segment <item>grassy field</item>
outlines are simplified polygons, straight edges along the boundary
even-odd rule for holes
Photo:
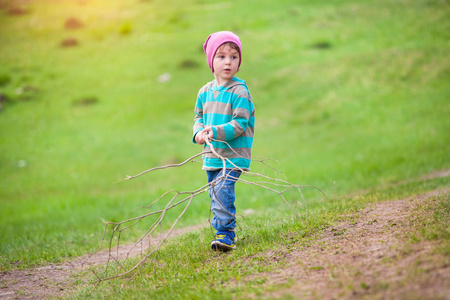
[[[423,285],[424,278],[431,277],[439,271],[444,277],[450,251],[449,223],[450,219],[450,199],[448,193],[431,198],[412,213],[410,217],[414,225],[405,232],[400,243],[389,247],[401,249],[397,256],[385,257],[377,263],[389,270],[390,265],[400,263],[417,248],[423,251],[424,243],[431,241],[433,249],[427,260],[409,257],[408,275],[404,280],[401,271],[397,271],[398,280],[391,280],[391,274],[376,276],[374,268],[368,271],[372,282],[369,287],[364,281],[358,282],[358,273],[364,271],[349,267],[347,262],[326,264],[309,267],[310,261],[291,261],[290,252],[306,251],[318,243],[317,255],[326,248],[335,248],[332,252],[341,251],[343,256],[349,250],[342,246],[338,248],[335,243],[328,245],[319,239],[326,229],[347,221],[347,226],[332,234],[336,236],[345,235],[347,230],[351,230],[351,224],[359,223],[359,211],[370,203],[389,200],[426,191],[430,188],[442,188],[448,185],[449,179],[436,179],[425,182],[416,181],[398,187],[379,190],[375,193],[351,198],[336,199],[324,209],[311,210],[309,219],[305,222],[300,222],[290,214],[286,208],[268,210],[264,213],[246,219],[239,231],[239,249],[228,255],[218,255],[208,250],[209,237],[194,231],[170,241],[140,269],[136,277],[107,281],[93,289],[94,285],[84,285],[80,283],[88,278],[95,283],[97,278],[90,273],[78,275],[75,286],[80,290],[72,294],[77,298],[97,298],[138,299],[142,297],[156,299],[244,299],[272,299],[271,293],[284,290],[296,285],[294,277],[282,283],[271,282],[271,276],[282,276],[283,272],[293,265],[301,265],[306,273],[326,269],[335,270],[335,275],[330,271],[330,284],[337,285],[342,281],[343,286],[336,292],[328,296],[354,299],[403,298],[427,299],[419,289],[419,293],[408,292],[408,288],[401,290],[402,286],[416,288]],[[320,288],[310,286],[301,297],[288,293],[282,297],[273,297],[284,299],[321,299],[330,297],[312,296],[316,293],[320,294]],[[104,274],[104,267],[96,268],[97,275],[113,275],[131,267],[139,260],[131,260],[120,269],[112,267]],[[439,290],[434,290],[430,298],[441,299]],[[430,257],[436,258],[431,265]]]
[[[191,142],[194,101],[199,88],[212,78],[200,47],[209,33],[220,30],[231,30],[240,35],[243,45],[243,63],[238,76],[247,81],[257,110],[254,156],[277,159],[281,170],[291,182],[320,187],[328,196],[325,202],[316,192],[305,191],[309,204],[324,207],[350,193],[381,190],[404,180],[415,179],[450,167],[450,114],[449,2],[436,0],[366,1],[257,1],[235,2],[138,0],[88,1],[33,0],[21,2],[0,0],[0,150],[0,262],[2,271],[59,261],[90,252],[98,246],[105,221],[120,221],[136,215],[135,208],[147,205],[167,189],[192,190],[204,184],[207,179],[199,163],[164,171],[121,183],[117,180],[156,166],[182,161],[202,150]],[[239,185],[241,210],[251,208],[263,214],[276,210],[281,203],[265,191]],[[185,226],[208,221],[208,197],[204,195],[194,202],[179,226]],[[448,186],[448,180],[443,179],[422,185],[418,192]],[[69,18],[76,18],[81,25],[77,28],[67,28]],[[158,80],[162,74],[170,74],[170,81]],[[258,224],[264,220],[256,217],[247,224]],[[412,193],[402,189],[394,195]],[[168,223],[176,217],[167,216]]]

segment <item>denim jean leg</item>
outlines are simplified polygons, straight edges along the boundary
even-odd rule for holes
[[[235,201],[235,183],[241,172],[226,170],[225,178],[223,178],[223,174],[221,170],[217,171],[208,171],[208,181],[213,183],[214,189],[210,184],[209,194],[212,201],[211,206],[214,216],[212,220],[212,226],[219,231],[227,231],[235,229],[235,218],[236,208],[234,203]]]

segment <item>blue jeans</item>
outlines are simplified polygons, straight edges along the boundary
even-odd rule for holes
[[[212,226],[218,231],[228,231],[233,230],[236,226],[235,213],[236,215],[236,208],[234,204],[235,200],[235,183],[241,174],[241,171],[234,171],[230,169],[226,169],[225,178],[221,178],[223,174],[222,170],[208,171],[207,172],[209,187],[209,195],[211,199],[211,206],[214,216],[212,220]]]

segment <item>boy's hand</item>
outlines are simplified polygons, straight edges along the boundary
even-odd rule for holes
[[[209,127],[206,127],[201,131],[196,134],[195,139],[196,143],[199,144],[204,144],[205,142],[205,136],[207,135],[210,140],[213,138],[213,133],[212,128],[208,126]]]
[[[195,137],[195,141],[196,143],[202,145],[200,144],[204,144],[205,140],[204,142],[204,136],[203,138],[202,132],[198,132]]]

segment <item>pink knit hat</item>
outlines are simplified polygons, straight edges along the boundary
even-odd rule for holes
[[[214,57],[217,50],[221,45],[227,42],[233,42],[239,47],[240,53],[239,67],[241,63],[242,59],[242,52],[241,41],[237,35],[229,31],[219,31],[221,32],[212,33],[207,39],[203,45],[204,52],[205,52],[208,65],[214,74],[213,61]]]

